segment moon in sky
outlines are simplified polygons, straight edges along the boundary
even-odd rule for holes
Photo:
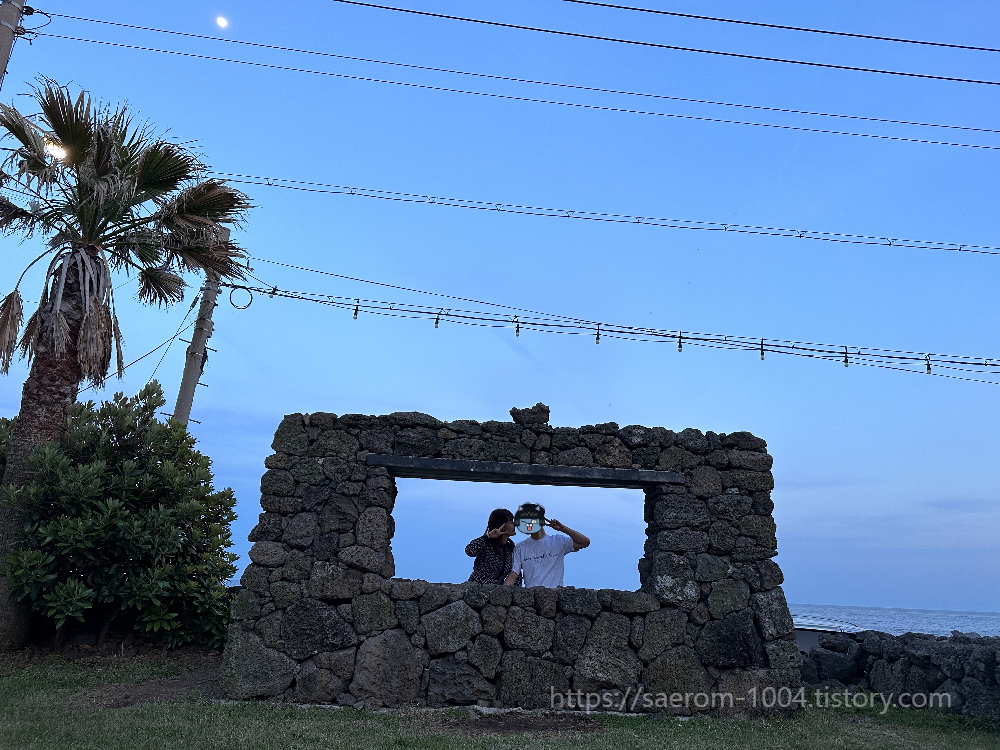
[[[222,16],[220,16],[215,20],[219,27],[223,28],[227,27],[229,23],[227,19]]]

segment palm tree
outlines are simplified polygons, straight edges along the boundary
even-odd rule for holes
[[[67,405],[74,403],[83,380],[101,387],[109,372],[113,353],[119,378],[123,371],[122,339],[115,307],[112,272],[137,276],[139,301],[164,307],[184,299],[184,273],[201,272],[231,279],[243,279],[242,252],[229,238],[227,226],[241,222],[250,206],[247,197],[222,182],[203,178],[206,168],[193,151],[155,134],[148,123],[136,124],[127,105],[112,107],[94,102],[84,90],[74,98],[67,88],[43,78],[33,92],[41,113],[27,116],[11,106],[0,105],[0,133],[17,141],[0,173],[0,188],[14,199],[0,196],[0,231],[28,238],[38,233],[44,240],[45,250],[27,266],[10,294],[0,304],[0,372],[7,373],[16,348],[31,362],[2,479],[3,486],[20,485],[28,468],[28,457],[37,446],[63,436]],[[0,577],[0,651],[23,643],[25,611],[11,600]],[[19,286],[29,268],[48,261],[37,308],[22,327],[24,308]],[[15,507],[0,501],[0,563],[6,558],[17,519]]]

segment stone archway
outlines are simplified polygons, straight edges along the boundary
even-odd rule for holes
[[[618,697],[643,684],[649,694],[742,694],[768,687],[798,687],[800,659],[777,565],[769,457],[764,441],[748,433],[720,434],[609,424],[559,429],[548,426],[548,407],[511,410],[514,422],[442,421],[414,411],[380,416],[318,414],[286,416],[277,431],[261,484],[263,513],[250,538],[254,543],[233,612],[223,683],[233,697],[285,697],[295,701],[369,705],[481,703],[541,707],[572,691]],[[638,565],[642,587],[637,591],[495,587],[396,579],[391,547],[396,477],[636,488],[645,490],[646,545]],[[670,707],[678,713],[719,712],[719,705]],[[655,704],[635,710],[664,710]]]

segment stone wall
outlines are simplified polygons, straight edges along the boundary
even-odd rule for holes
[[[604,424],[574,428],[548,426],[548,407],[511,410],[514,422],[443,421],[411,411],[383,416],[316,414],[286,416],[277,430],[261,484],[263,513],[249,537],[254,543],[232,610],[232,623],[223,666],[223,682],[229,696],[273,698],[309,703],[548,706],[552,690],[621,693],[642,683],[648,693],[745,692],[751,688],[799,686],[801,660],[781,583],[770,494],[773,483],[765,441],[745,432],[731,434]],[[564,474],[603,476],[595,485],[642,475],[647,542],[638,564],[641,587],[637,592],[440,584],[396,578],[391,546],[396,485],[392,471],[383,464],[393,455],[452,465],[502,467],[598,467],[560,470]]]
[[[870,691],[898,697],[902,694],[949,694],[951,709],[956,712],[1000,722],[1000,686],[997,679],[997,663],[1000,658],[1000,639],[956,632],[950,637],[911,633],[898,636],[876,631],[863,631],[854,634],[841,633],[821,634],[818,639],[818,647],[811,648],[802,668],[803,682],[828,686],[856,686]],[[916,704],[908,697],[906,702],[918,708],[928,705],[922,701]],[[935,702],[946,707],[949,702]]]

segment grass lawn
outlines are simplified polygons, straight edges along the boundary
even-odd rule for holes
[[[94,748],[196,750],[220,748],[300,750],[315,748],[521,748],[527,746],[581,750],[592,748],[719,750],[730,748],[877,750],[904,748],[971,750],[1000,747],[1000,727],[935,712],[892,709],[883,716],[873,710],[805,709],[792,718],[776,720],[690,720],[568,715],[509,714],[472,719],[467,710],[422,711],[413,709],[378,712],[270,705],[266,703],[219,703],[204,697],[218,694],[214,679],[218,656],[189,654],[117,656],[13,655],[0,665],[0,747],[4,750],[87,750]],[[526,725],[535,725],[529,734],[519,730]]]

